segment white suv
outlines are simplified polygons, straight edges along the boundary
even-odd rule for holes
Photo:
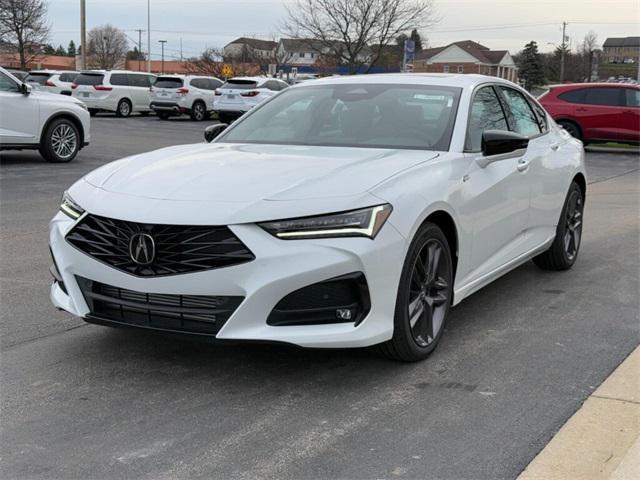
[[[40,85],[40,89],[52,93],[68,95],[72,95],[72,85],[74,80],[79,73],[75,71],[64,71],[42,70],[30,71],[25,80],[27,83]]]
[[[230,79],[216,91],[216,98],[214,104],[214,110],[218,115],[219,120],[223,123],[230,123],[230,121],[240,116],[261,102],[273,96],[289,86],[283,81],[274,78],[264,77],[239,77]]]
[[[89,144],[90,136],[90,119],[86,106],[81,102],[68,96],[54,95],[33,90],[32,86],[19,80],[0,66],[0,150],[38,149],[48,162],[68,162],[74,159],[80,149]]]
[[[92,116],[101,111],[114,112],[120,117],[127,117],[133,112],[140,112],[147,115],[150,111],[150,88],[155,80],[155,75],[142,72],[122,71],[83,71],[75,78],[73,86],[73,96],[79,99],[86,104]]]
[[[213,110],[215,93],[216,89],[223,85],[222,81],[214,77],[200,76],[162,75],[157,78],[151,89],[151,100],[150,107],[160,119],[165,119],[172,115],[189,114],[192,120],[201,121],[206,119]]]

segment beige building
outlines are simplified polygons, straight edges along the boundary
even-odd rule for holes
[[[603,45],[602,62],[605,63],[615,63],[630,64],[640,62],[640,37],[625,37],[623,38],[607,38]]]
[[[239,61],[250,62],[260,62],[264,60],[265,63],[273,61],[278,43],[274,41],[264,40],[244,37],[240,37],[226,45],[223,50],[223,57]]]

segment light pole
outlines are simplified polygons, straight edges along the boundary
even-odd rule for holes
[[[148,38],[147,47],[147,70],[150,74],[151,70],[151,37],[150,14],[150,0],[148,0],[148,6],[147,4],[148,10],[147,14],[148,13],[147,17],[148,23],[147,34]]]
[[[81,29],[80,52],[80,69],[85,71],[86,67],[86,52],[87,48],[86,41],[86,15],[85,0],[80,0]]]
[[[161,73],[164,74],[164,44],[168,41],[164,40],[159,40],[159,44],[160,42],[162,46],[162,62]]]
[[[560,77],[560,83],[564,82],[565,67],[565,63],[566,35],[566,30],[567,22],[563,22],[562,25],[562,47],[561,54]]]

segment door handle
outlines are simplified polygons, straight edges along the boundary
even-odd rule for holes
[[[576,108],[576,111],[579,112],[586,112],[587,110],[587,109],[583,107],[580,107]]]
[[[523,172],[527,170],[529,166],[530,162],[529,160],[523,159],[518,160],[517,169],[519,172]]]
[[[559,143],[553,143],[555,144],[551,144],[550,147],[553,151],[557,151],[559,149],[560,145]]]

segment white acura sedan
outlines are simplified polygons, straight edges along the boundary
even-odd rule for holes
[[[544,269],[565,270],[575,263],[580,245],[586,182],[582,145],[557,126],[533,98],[513,83],[487,76],[395,74],[332,78],[287,88],[231,126],[219,125],[207,128],[208,143],[176,146],[123,159],[99,168],[74,184],[64,195],[60,210],[50,224],[50,245],[54,259],[51,298],[56,306],[95,324],[132,327],[220,339],[285,342],[306,347],[361,347],[375,345],[389,357],[406,361],[422,360],[437,346],[451,306],[529,259]]]

